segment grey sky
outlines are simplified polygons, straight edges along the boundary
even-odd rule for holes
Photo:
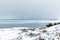
[[[60,19],[60,14],[59,16],[60,12],[60,0],[0,0],[0,19]]]

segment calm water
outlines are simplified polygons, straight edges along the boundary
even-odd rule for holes
[[[0,28],[7,28],[18,27],[43,27],[47,24],[43,23],[25,23],[21,24],[0,24]]]
[[[44,22],[40,20],[0,20],[0,28],[6,28],[19,27],[45,27],[48,22],[46,20],[47,23]],[[43,22],[43,23],[42,24],[42,22]]]

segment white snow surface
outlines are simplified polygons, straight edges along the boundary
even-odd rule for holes
[[[24,27],[14,28],[7,28],[3,29],[5,28],[1,29],[0,30],[0,40],[60,40],[60,25],[54,25],[56,26],[52,26],[47,28],[24,28],[26,27],[22,28]]]

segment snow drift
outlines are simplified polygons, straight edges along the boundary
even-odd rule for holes
[[[22,28],[23,27],[17,28],[10,28],[0,29],[0,40],[60,40],[60,25],[54,25],[56,26],[52,26],[47,28],[24,28],[26,27]]]

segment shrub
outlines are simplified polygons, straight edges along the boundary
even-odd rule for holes
[[[44,33],[48,31],[46,30],[41,31]]]
[[[34,35],[35,34],[31,33],[27,36],[33,37]]]
[[[60,24],[60,22],[56,23],[59,24]]]
[[[52,25],[54,24],[50,23],[45,26],[49,27],[54,26]]]
[[[54,24],[50,23],[45,26],[49,27],[60,24],[60,22],[56,23],[52,23]]]
[[[43,39],[38,39],[41,40],[45,40]]]
[[[40,35],[38,40],[45,40],[43,37],[42,39]]]
[[[54,25],[57,25],[57,23],[54,23]]]
[[[56,25],[60,24],[60,22],[56,23],[53,24]]]
[[[28,30],[26,29],[21,30],[24,32],[28,32]]]

